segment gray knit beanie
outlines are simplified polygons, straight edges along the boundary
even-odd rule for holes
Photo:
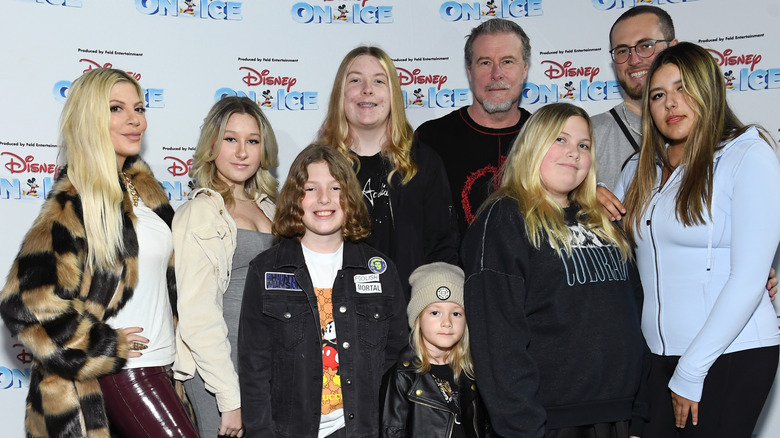
[[[429,305],[435,302],[452,302],[464,307],[463,291],[465,278],[463,270],[459,267],[445,262],[436,262],[420,266],[414,270],[409,279],[411,287],[411,298],[407,308],[409,326],[413,327],[415,321],[421,312]]]

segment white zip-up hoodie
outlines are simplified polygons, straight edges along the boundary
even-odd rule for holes
[[[675,203],[685,166],[678,167],[661,190],[655,190],[635,236],[637,262],[645,294],[641,329],[653,354],[681,357],[669,385],[675,393],[693,401],[700,401],[704,380],[710,367],[721,354],[780,344],[777,315],[765,290],[766,279],[780,240],[780,164],[771,147],[752,128],[714,153],[712,216],[705,224],[686,227],[675,216]],[[626,166],[615,189],[615,195],[622,200],[636,170],[637,160],[635,156]]]

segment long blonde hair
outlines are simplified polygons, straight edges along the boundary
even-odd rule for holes
[[[277,196],[278,183],[269,170],[278,166],[278,147],[275,135],[270,123],[257,104],[247,97],[230,96],[220,100],[213,105],[205,119],[193,158],[193,164],[189,175],[197,181],[198,186],[212,189],[216,191],[223,197],[225,204],[229,206],[234,204],[233,194],[228,185],[218,177],[218,172],[215,160],[219,154],[227,123],[232,114],[247,114],[254,118],[260,130],[261,136],[261,144],[260,167],[252,178],[244,182],[244,191],[250,199],[254,199],[257,195],[264,194],[275,201]]]
[[[135,79],[119,69],[99,68],[88,71],[74,81],[70,89],[61,115],[60,130],[60,152],[66,166],[68,178],[78,192],[81,200],[85,231],[88,244],[86,266],[88,270],[96,268],[109,268],[115,266],[118,255],[124,251],[124,243],[122,237],[122,214],[120,206],[123,199],[123,193],[119,180],[116,154],[110,133],[110,92],[117,83],[125,82],[134,85],[140,100],[144,101],[142,89]]]
[[[398,75],[392,60],[386,52],[379,48],[367,46],[360,46],[349,52],[342,61],[337,72],[329,101],[328,112],[319,133],[317,143],[331,145],[354,162],[358,162],[356,156],[350,152],[350,147],[354,140],[350,132],[344,109],[344,92],[346,77],[350,67],[357,57],[365,55],[374,57],[384,70],[388,78],[390,93],[390,122],[388,128],[387,143],[382,146],[382,154],[393,163],[393,169],[388,175],[388,184],[396,171],[400,174],[402,185],[407,183],[416,175],[417,167],[411,157],[413,130],[405,115],[403,98]]]
[[[696,116],[696,122],[686,140],[679,166],[685,166],[676,198],[676,218],[686,226],[701,224],[710,216],[711,210],[715,150],[726,142],[739,136],[749,128],[741,123],[727,104],[725,82],[719,65],[706,50],[692,43],[680,43],[665,50],[656,57],[647,74],[648,84],[657,70],[670,63],[679,69],[683,89],[689,105]],[[644,89],[643,102],[643,140],[636,173],[627,190],[624,204],[628,212],[622,222],[627,235],[634,243],[635,232],[639,234],[641,217],[646,213],[652,193],[657,187],[657,172],[664,168],[671,172],[673,168],[667,155],[666,141],[650,115],[649,86]],[[767,142],[772,143],[766,136],[762,135]]]
[[[455,383],[458,383],[459,377],[462,372],[465,372],[470,378],[474,379],[474,367],[469,345],[470,339],[468,325],[466,323],[462,338],[448,351],[447,362],[453,371]],[[420,374],[428,373],[431,369],[431,364],[428,357],[428,353],[425,347],[422,332],[420,320],[425,309],[423,309],[416,319],[409,336],[410,340],[410,344],[418,359],[415,365],[416,372]]]
[[[494,200],[503,197],[509,197],[515,199],[524,218],[526,230],[529,240],[535,248],[539,248],[545,236],[554,249],[571,253],[570,232],[564,220],[563,208],[553,199],[544,186],[540,170],[543,159],[570,117],[581,117],[588,123],[589,138],[593,139],[591,119],[584,110],[574,105],[566,103],[553,103],[541,108],[529,118],[512,146],[502,171],[500,188],[483,204],[483,209]],[[617,245],[625,261],[631,256],[630,247],[619,229],[610,222],[596,196],[596,162],[593,158],[590,170],[582,183],[568,194],[569,201],[581,206],[576,220],[602,238]],[[595,157],[595,144],[591,140],[591,155]]]

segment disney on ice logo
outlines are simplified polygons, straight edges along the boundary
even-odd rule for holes
[[[408,89],[402,89],[404,104],[406,108],[438,108],[459,107],[464,106],[469,104],[469,88],[459,88],[453,89],[441,87],[447,82],[448,78],[446,75],[427,73],[421,69],[417,68],[408,69],[396,66],[396,69],[398,73],[400,86],[414,86],[410,97]],[[433,85],[425,88],[420,85]]]
[[[165,108],[164,93],[164,89],[158,88],[143,88],[142,90],[146,108]],[[55,83],[53,89],[54,99],[58,102],[64,104],[67,96],[67,92],[72,85],[72,81],[68,80],[62,80]],[[88,66],[82,71],[85,73],[95,68],[112,68],[111,62],[100,63],[91,59],[83,58],[78,61],[84,63]],[[141,73],[138,72],[128,71],[128,74],[137,80],[141,79]]]
[[[730,48],[721,52],[717,50],[708,48],[713,57],[723,69],[724,78],[727,90],[742,91],[753,90],[776,89],[780,88],[780,68],[770,68],[768,69],[756,68],[757,64],[762,60],[762,55],[755,53],[736,53]],[[740,65],[745,67],[736,70]]]
[[[447,1],[442,4],[439,9],[439,13],[441,18],[446,21],[464,21],[498,17],[505,18],[515,18],[537,16],[543,15],[542,4],[542,0],[484,0],[481,2],[467,2]]]
[[[0,178],[0,199],[20,199],[24,198],[33,199],[37,198],[44,199],[51,188],[53,179],[59,170],[59,166],[53,163],[43,163],[37,162],[34,155],[21,156],[8,151],[0,153],[0,156],[7,157],[7,161],[4,165],[5,169],[12,174],[28,173],[36,174],[39,176],[32,176],[26,180],[17,178]],[[32,147],[41,146],[50,146],[36,143],[24,143],[20,142],[15,145]],[[46,175],[39,180],[41,174]]]
[[[226,87],[218,89],[215,94],[215,101],[228,96],[245,96],[258,103],[261,107],[276,110],[318,110],[318,91],[292,91],[292,87],[298,83],[296,76],[275,75],[268,69],[259,70],[249,66],[242,66],[238,69],[241,73],[241,79],[248,87],[270,87],[258,92],[254,90],[242,91]],[[271,87],[280,87],[273,91]]]
[[[202,19],[223,20],[231,20],[238,21],[243,19],[242,14],[242,3],[233,1],[205,0],[135,0],[136,9],[140,12],[146,15],[181,16],[197,17]]]
[[[27,0],[25,1],[41,4],[47,4],[57,6],[62,6],[79,8],[83,8],[82,0]]]
[[[561,62],[547,59],[540,62],[544,67],[543,74],[550,79],[570,79],[562,84],[545,84],[538,84],[531,82],[525,82],[521,100],[525,104],[532,104],[536,103],[545,104],[565,100],[588,101],[614,100],[621,99],[620,86],[616,80],[604,81],[594,80],[600,72],[600,68],[593,66],[579,66],[568,60]],[[576,80],[583,77],[586,79]]]
[[[619,9],[628,8],[641,5],[657,5],[674,4],[691,2],[699,0],[592,0],[593,6],[599,10],[610,10],[615,8]]]
[[[168,198],[169,201],[181,201],[186,200],[189,194],[195,187],[194,181],[189,181],[184,184],[178,180],[172,181],[164,180],[160,180],[161,185]],[[184,177],[188,175],[191,169],[193,162],[193,158],[184,159],[173,155],[169,155],[164,157],[167,172],[175,178]],[[176,147],[162,147],[163,151],[184,151],[188,148]]]
[[[601,100],[599,99],[584,98],[581,91],[578,97],[575,92],[579,89],[588,92],[592,91],[590,87],[594,80],[594,78],[600,71],[600,67],[586,66],[575,66],[572,61],[565,61],[561,63],[551,60],[544,60],[540,63],[547,66],[543,72],[548,78],[553,79],[581,77],[587,77],[587,80],[581,80],[579,85],[575,85],[574,81],[570,80],[563,84],[564,91],[559,93],[560,99],[581,100]],[[598,95],[601,89],[596,86],[594,95]]]
[[[336,23],[369,24],[384,24],[393,23],[393,7],[385,5],[365,5],[369,0],[337,0],[331,5],[318,5],[305,2],[298,2],[293,5],[291,11],[291,16],[293,21],[304,24],[313,23],[323,23],[327,24]],[[326,2],[332,2],[335,0],[323,0]]]

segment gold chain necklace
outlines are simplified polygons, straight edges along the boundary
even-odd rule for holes
[[[123,170],[122,174],[128,191],[132,200],[133,206],[138,207],[139,195],[134,185],[131,181],[127,174]]]

